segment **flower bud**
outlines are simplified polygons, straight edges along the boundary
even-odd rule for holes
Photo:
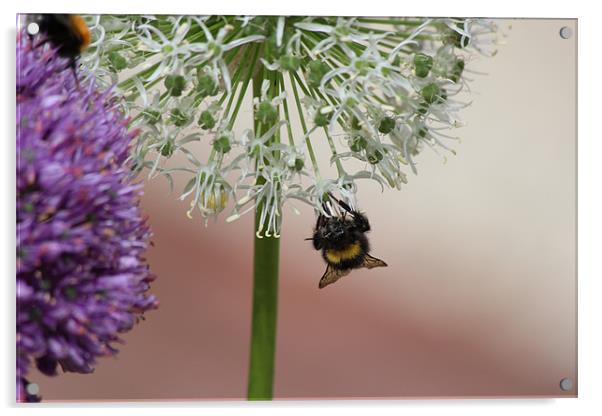
[[[383,155],[381,151],[375,149],[367,154],[367,158],[369,163],[372,164],[376,164],[380,162],[383,158]]]
[[[417,53],[414,57],[415,75],[420,78],[426,77],[429,73],[433,65],[433,58],[430,56],[423,53]]]
[[[152,108],[148,107],[143,110],[142,114],[147,123],[151,124],[155,124],[161,120],[161,112]]]
[[[213,148],[218,152],[223,154],[227,153],[231,150],[231,146],[229,137],[225,136],[221,136],[213,142]]]
[[[296,71],[299,69],[300,65],[300,59],[297,57],[290,55],[282,55],[279,59],[279,63],[281,68],[286,71]]]
[[[390,133],[395,127],[396,124],[394,119],[389,117],[384,117],[380,122],[378,128],[379,132],[386,134]]]
[[[216,82],[212,76],[208,74],[203,74],[203,71],[197,71],[197,91],[201,97],[213,96],[217,95],[218,91],[218,86]]]
[[[332,112],[327,112],[320,109],[321,110],[317,111],[314,117],[314,121],[315,125],[320,127],[324,127],[328,126],[331,120],[332,116]]]
[[[422,89],[420,93],[421,95],[428,104],[432,104],[440,99],[439,92],[440,94],[440,88],[437,84],[432,83],[422,88]]]
[[[216,121],[212,114],[209,110],[206,110],[201,113],[198,122],[202,129],[207,130],[209,130],[216,126]]]
[[[294,160],[294,162],[291,167],[292,170],[296,172],[300,172],[304,167],[304,161],[302,158],[298,157],[297,156]]]
[[[169,140],[162,146],[160,150],[162,156],[169,157],[173,154],[174,149],[174,145],[172,141],[170,140]]]
[[[190,115],[185,113],[180,109],[176,108],[171,110],[170,116],[170,120],[174,125],[178,127],[182,127],[186,125],[190,122]]]
[[[353,152],[359,152],[367,147],[367,141],[364,137],[360,135],[356,135],[353,139],[350,148]]]
[[[315,88],[319,87],[323,78],[330,70],[329,66],[325,63],[318,60],[316,60],[309,63],[308,68],[307,81],[310,87]]]
[[[448,33],[443,39],[443,44],[450,44],[455,46],[459,48],[463,48],[467,47],[470,43],[470,38],[463,35],[457,31],[450,28]],[[459,29],[463,29],[464,23],[460,22],[455,24]]]
[[[449,79],[455,83],[457,83],[459,80],[463,72],[465,65],[465,63],[463,59],[457,59],[454,64],[448,76]]]
[[[176,97],[181,95],[183,90],[185,87],[185,78],[180,75],[167,75],[165,78],[164,84],[168,91],[170,95]]]

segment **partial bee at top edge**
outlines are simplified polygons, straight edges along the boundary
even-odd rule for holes
[[[314,249],[321,250],[324,259],[327,264],[327,268],[319,283],[319,289],[337,281],[342,277],[348,275],[353,269],[364,268],[387,267],[385,262],[368,254],[371,249],[366,234],[370,229],[368,218],[362,213],[353,209],[347,204],[328,193],[329,198],[336,202],[343,210],[340,214],[332,210],[328,205],[324,204],[324,208],[330,215],[319,214],[314,231],[313,236],[306,240],[312,240]]]
[[[30,17],[29,22],[37,23],[39,27],[39,32],[44,38],[41,42],[48,42],[58,49],[58,55],[69,59],[69,66],[75,74],[77,60],[83,51],[90,45],[91,39],[91,33],[83,18],[79,15],[73,14],[37,14]]]

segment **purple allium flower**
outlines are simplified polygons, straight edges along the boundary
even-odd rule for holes
[[[80,81],[79,88],[66,60],[58,57],[48,45],[34,48],[27,35],[20,33],[17,38],[17,175],[17,262],[16,290],[17,300],[16,322],[17,326],[17,400],[32,400],[26,389],[28,382],[25,377],[32,361],[45,374],[56,375],[58,363],[65,372],[92,373],[96,358],[117,353],[112,343],[120,342],[119,333],[130,330],[145,311],[157,307],[158,301],[146,292],[153,277],[143,257],[151,234],[139,208],[142,185],[131,183],[127,161],[129,143],[136,133],[128,132],[127,123],[109,92],[100,93],[90,81]]]

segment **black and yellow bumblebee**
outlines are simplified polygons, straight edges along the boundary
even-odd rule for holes
[[[40,33],[45,36],[44,42],[48,42],[58,49],[58,55],[69,59],[69,66],[75,74],[77,60],[83,51],[90,45],[91,39],[91,33],[83,18],[79,15],[73,14],[40,14],[34,16],[32,20],[38,24]]]
[[[319,282],[320,289],[337,281],[342,277],[348,275],[352,269],[363,268],[387,267],[385,262],[368,254],[370,247],[366,232],[370,231],[370,225],[367,217],[363,214],[350,208],[348,204],[335,198],[331,194],[327,194],[344,210],[341,215],[335,215],[327,216],[319,213],[313,235],[314,236],[306,240],[312,240],[314,249],[322,251],[322,255],[328,267]],[[332,213],[325,204],[328,213]]]

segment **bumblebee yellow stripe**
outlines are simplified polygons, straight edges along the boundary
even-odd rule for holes
[[[91,39],[91,35],[89,29],[86,24],[83,18],[79,15],[70,15],[69,18],[73,29],[77,34],[80,38],[82,42],[80,49],[82,51],[86,49],[90,44]]]
[[[361,251],[361,247],[359,242],[356,242],[341,250],[336,250],[330,249],[326,250],[326,257],[330,263],[339,263],[345,260],[351,259],[357,257]]]

